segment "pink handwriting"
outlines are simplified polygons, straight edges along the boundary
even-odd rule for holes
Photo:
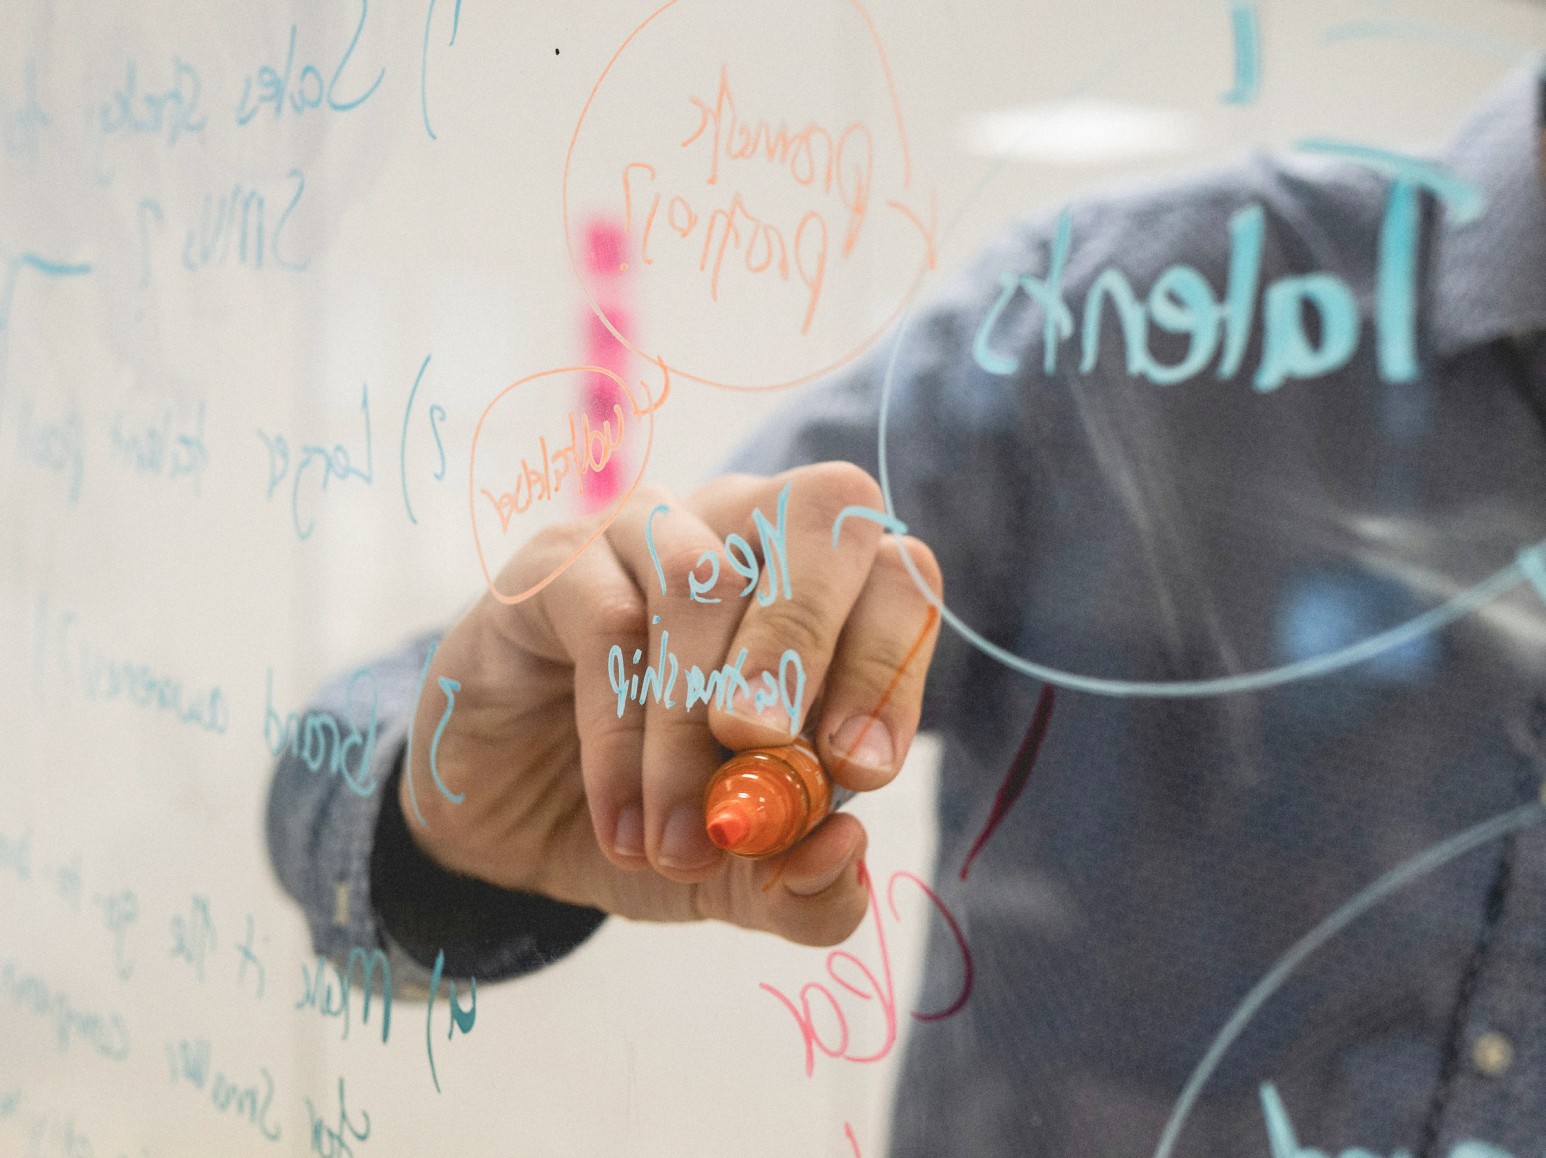
[[[759,986],[777,998],[793,1016],[803,1038],[806,1076],[813,1075],[816,1052],[857,1063],[879,1062],[889,1054],[897,1040],[896,997],[884,915],[879,906],[873,877],[864,874],[870,897],[870,910],[874,915],[879,954],[880,976],[854,954],[845,950],[831,950],[824,961],[828,976],[843,991],[863,1001],[878,1000],[885,1026],[881,1043],[872,1053],[854,1053],[848,1016],[838,996],[824,982],[810,981],[799,989],[798,1002],[765,981]],[[950,1006],[934,1012],[911,1011],[911,1016],[918,1021],[940,1021],[961,1011],[970,995],[975,977],[972,957],[959,924],[936,892],[915,873],[898,869],[888,880],[886,894],[892,921],[900,919],[895,900],[898,881],[909,881],[922,891],[947,924],[964,961],[961,992]],[[836,1041],[828,1041],[818,1028],[811,1000],[814,993],[831,1011],[836,1027]],[[847,975],[850,968],[857,971],[857,976]]]

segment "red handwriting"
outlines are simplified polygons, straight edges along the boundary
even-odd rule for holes
[[[856,1138],[851,1123],[844,1122],[844,1126],[845,1136],[850,1144],[854,1158],[862,1158]]]
[[[604,421],[600,429],[592,428],[588,414],[581,415],[578,430],[574,413],[568,415],[569,444],[550,452],[545,436],[539,437],[540,467],[533,467],[524,456],[512,489],[496,495],[483,487],[480,492],[494,508],[500,521],[501,531],[507,532],[513,515],[524,513],[535,503],[551,500],[558,495],[566,478],[574,477],[580,492],[584,493],[586,475],[603,471],[621,443],[624,435],[624,420],[621,406],[614,403],[613,412],[618,424],[614,435],[611,420]]]
[[[1043,686],[1030,725],[1019,749],[996,795],[988,820],[971,847],[959,872],[960,880],[966,880],[973,862],[1012,807],[1023,790],[1035,765],[1050,722],[1054,701],[1054,686],[1049,683]]]
[[[847,1015],[839,997],[823,981],[806,982],[794,999],[765,981],[759,986],[779,1000],[795,1019],[803,1040],[806,1076],[813,1075],[816,1053],[861,1064],[877,1062],[887,1057],[897,1041],[896,997],[884,915],[879,905],[873,876],[863,874],[869,894],[870,910],[874,915],[879,954],[880,975],[856,955],[845,950],[831,950],[824,959],[827,975],[841,990],[863,1001],[878,1000],[884,1023],[883,1040],[872,1053],[855,1053]],[[911,1016],[918,1021],[939,1021],[959,1013],[970,996],[975,978],[972,957],[959,924],[936,892],[915,873],[899,869],[887,880],[886,899],[893,921],[901,919],[895,902],[898,882],[910,882],[923,892],[946,923],[960,951],[963,963],[963,980],[959,996],[946,1008],[931,1012],[911,1011]],[[828,1041],[817,1026],[817,1014],[812,1008],[812,995],[817,996],[831,1012],[836,1025],[836,1041]]]

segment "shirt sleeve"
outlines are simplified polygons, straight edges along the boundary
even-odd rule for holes
[[[302,716],[270,720],[270,744],[280,743],[268,802],[267,835],[270,856],[282,886],[303,908],[315,950],[342,965],[355,949],[386,954],[395,988],[402,994],[426,990],[438,958],[445,976],[499,979],[528,973],[572,951],[601,925],[602,912],[500,887],[444,870],[419,849],[397,804],[397,786],[422,670],[435,639],[426,636],[327,685]]]
[[[1044,232],[1024,228],[1008,234],[928,310],[909,317],[848,373],[806,392],[733,459],[736,469],[769,475],[802,463],[847,459],[885,481],[892,513],[932,547],[944,573],[947,603],[993,643],[1014,646],[1018,584],[1016,555],[1025,495],[1040,488],[1031,457],[1020,452],[1032,413],[1039,354],[1023,352],[1024,374],[986,373],[972,359],[973,338],[996,300],[1005,271],[1043,268],[1048,258]],[[305,718],[334,720],[333,728],[299,728],[278,754],[266,821],[270,854],[282,884],[304,909],[316,950],[340,962],[355,948],[387,952],[396,980],[425,983],[440,952],[446,975],[503,978],[530,972],[568,953],[600,926],[604,914],[448,873],[419,851],[396,804],[396,785],[421,671],[433,641],[425,637],[324,688]],[[926,694],[924,726],[933,726],[969,673],[970,650],[953,631],[941,634]],[[994,338],[1011,349],[1036,350],[1040,319],[1023,309],[997,318]],[[356,775],[339,775],[312,745],[315,731],[334,731],[348,742],[369,732],[345,763]],[[368,683],[377,697],[368,722],[360,717]]]

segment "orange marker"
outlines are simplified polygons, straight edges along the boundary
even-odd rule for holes
[[[717,847],[744,857],[764,857],[787,851],[829,815],[833,804],[833,785],[811,745],[802,738],[789,745],[740,751],[722,764],[708,784],[705,796],[705,823],[708,836]]]

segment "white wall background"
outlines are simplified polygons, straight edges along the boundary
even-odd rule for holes
[[[423,1005],[397,1004],[390,1038],[297,1008],[310,955],[299,915],[271,881],[259,826],[268,765],[263,713],[298,711],[322,679],[456,613],[481,583],[467,513],[468,450],[479,413],[511,381],[584,360],[586,306],[566,250],[561,192],[565,153],[592,85],[652,5],[331,0],[257,9],[150,0],[130,6],[14,2],[0,19],[0,737],[0,1152],[44,1156],[306,1153],[313,1140],[307,1103],[334,1126],[341,1078],[352,1121],[371,1120],[356,1155],[881,1155],[895,1051],[870,1067],[820,1057],[809,1079],[795,1023],[759,983],[792,991],[825,977],[824,954],[721,928],[656,929],[613,922],[561,968],[480,994],[474,1033],[448,1042],[443,1002],[433,1028],[441,1093],[429,1081]],[[1546,39],[1543,9],[1502,0],[1298,0],[1263,4],[1261,94],[1248,104],[1222,102],[1234,79],[1229,0],[1104,0],[966,5],[876,0],[871,9],[909,132],[913,205],[937,198],[941,263],[923,293],[1005,220],[1137,173],[1175,172],[1318,134],[1401,147],[1441,141],[1493,80]],[[602,159],[576,170],[575,203],[606,202],[612,162],[637,146],[663,157],[693,94],[710,97],[721,62],[763,116],[887,125],[891,98],[856,10],[834,0],[747,7],[681,0],[634,42],[583,141]],[[789,306],[744,285],[705,304],[703,278],[678,262],[632,273],[636,343],[681,367],[724,366],[743,378],[817,359],[789,332]],[[657,422],[648,478],[689,489],[787,393],[729,393],[679,376]],[[896,308],[918,261],[900,217],[875,211],[866,244],[833,280],[817,339],[840,353]],[[894,787],[863,805],[877,873],[929,867],[932,764],[923,752]],[[186,704],[218,687],[229,711],[223,735],[106,694],[101,665],[136,664],[180,682]],[[368,385],[372,478],[271,478],[273,437],[366,455],[361,385]],[[244,85],[284,66],[294,25],[293,94],[332,93],[348,109],[264,107],[242,125]],[[887,928],[903,1029],[927,910],[920,901]],[[1037,112],[1034,152],[996,160],[975,146],[986,113]],[[566,384],[504,412],[512,440],[560,420],[575,398]],[[1078,144],[1133,123],[1137,136],[1092,159],[1059,155],[1045,118],[1060,109]],[[214,1096],[215,1074],[266,1099],[278,1140]],[[745,176],[747,197],[794,221],[810,202],[762,173]],[[202,898],[214,931],[201,964],[173,951]],[[840,991],[856,1043],[882,1040],[879,1011]],[[126,1059],[92,1050],[92,1017],[127,1027]],[[209,1055],[205,1089],[176,1074],[181,1043]],[[231,191],[263,220],[262,265],[254,217],[244,259]],[[900,181],[896,140],[877,148],[877,186]],[[878,966],[873,917],[847,948]],[[507,554],[527,526],[490,548]]]

